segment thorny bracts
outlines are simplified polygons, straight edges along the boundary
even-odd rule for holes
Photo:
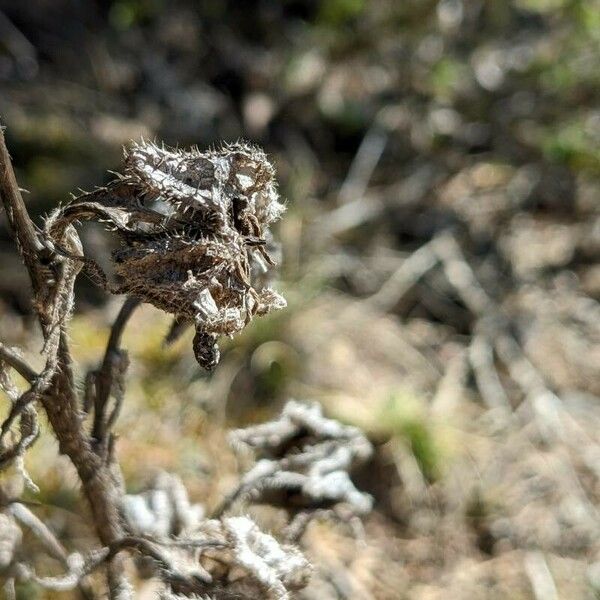
[[[209,370],[219,362],[218,336],[238,333],[253,317],[286,306],[285,298],[264,284],[268,270],[275,264],[266,249],[271,240],[269,226],[280,217],[284,210],[278,196],[273,167],[260,149],[244,144],[237,144],[202,153],[196,149],[184,151],[142,142],[125,149],[124,173],[107,186],[81,196],[53,212],[47,220],[45,229],[49,242],[58,253],[81,261],[88,275],[110,292],[134,296],[174,315],[177,328],[183,321],[195,324],[194,351],[199,364]],[[116,282],[110,282],[98,265],[90,259],[74,255],[64,248],[71,222],[94,219],[107,224],[119,237],[120,245],[112,254]]]

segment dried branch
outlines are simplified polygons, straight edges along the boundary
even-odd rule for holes
[[[122,405],[124,394],[124,377],[128,364],[128,357],[126,352],[119,347],[122,335],[127,322],[140,303],[137,298],[129,297],[124,302],[113,324],[102,363],[99,369],[88,374],[86,381],[86,404],[93,404],[94,412],[94,419],[92,433],[95,450],[107,460],[112,437],[110,431],[117,419]],[[111,412],[107,415],[108,402],[111,395],[114,399],[114,405]]]
[[[469,359],[478,388],[485,403],[491,409],[500,409],[504,411],[511,411],[511,405],[501,382],[494,364],[494,359],[492,347],[485,336],[481,335],[475,335],[472,339],[468,354]]]
[[[95,454],[83,429],[78,399],[76,395],[65,325],[73,307],[73,285],[81,264],[56,253],[52,247],[42,243],[28,214],[19,190],[2,133],[0,137],[0,194],[21,254],[28,269],[34,292],[34,306],[40,321],[45,342],[46,363],[43,370],[34,380],[31,387],[13,403],[10,419],[28,416],[24,423],[35,421],[29,406],[38,399],[42,402],[52,428],[58,439],[61,453],[68,455],[76,468],[91,509],[98,534],[103,544],[107,545],[124,536],[116,503],[119,485],[108,466]],[[109,563],[108,576],[111,600],[130,600],[131,590],[119,560]],[[81,245],[74,229],[67,223],[64,227],[61,240],[68,253],[81,253]],[[6,434],[10,425],[4,424],[2,434]]]
[[[25,379],[31,384],[38,376],[36,372],[20,355],[16,350],[8,347],[0,342],[0,361],[4,361],[13,368]]]
[[[22,538],[21,529],[18,524],[25,526],[42,544],[49,556],[55,559],[71,572],[79,561],[77,559],[78,555],[68,555],[62,544],[58,541],[50,529],[32,512],[23,504],[19,502],[13,502],[6,506],[4,513],[0,513],[0,523],[4,528],[5,536],[0,538],[0,545],[3,549],[0,553],[0,569],[11,573],[13,577],[20,580],[33,578],[25,575],[31,570],[23,564],[16,562],[18,551]],[[78,589],[82,597],[86,600],[94,600],[96,595],[91,587],[84,579],[84,573],[74,578],[70,573],[71,586],[52,587],[52,584],[45,586],[49,589]],[[54,580],[61,578],[48,578]]]
[[[433,250],[433,241],[423,245],[410,255],[381,287],[377,292],[364,301],[384,311],[389,310],[394,307],[409,290],[414,287],[419,280],[440,261]]]
[[[23,503],[15,502],[8,506],[8,511],[17,521],[26,526],[29,530],[33,532],[37,539],[41,541],[48,554],[66,566],[68,554],[49,528],[32,512]]]
[[[342,205],[357,199],[361,199],[365,193],[372,175],[375,170],[388,142],[389,130],[385,122],[385,109],[376,116],[374,122],[365,135],[353,159],[346,177],[339,190],[339,200]]]
[[[500,360],[507,366],[510,375],[523,391],[544,423],[544,428],[547,435],[559,433],[560,427],[552,416],[560,400],[548,386],[542,376],[528,358],[510,331],[509,321],[500,307],[487,293],[464,256],[454,236],[449,232],[445,232],[434,238],[434,249],[440,260],[447,278],[465,304],[477,318],[482,335],[491,340]],[[480,369],[478,383],[483,385],[482,395],[487,394],[489,400],[490,384],[494,387],[496,396],[502,392],[498,388],[499,383],[492,373],[493,384],[489,377],[482,379]]]
[[[39,238],[34,225],[29,217],[21,192],[18,186],[4,137],[4,129],[0,124],[0,193],[10,227],[14,233],[19,251],[29,272],[35,298],[37,298],[44,283],[44,279],[40,264],[40,253],[45,249]]]
[[[47,577],[38,575],[33,568],[23,563],[17,563],[14,568],[17,579],[24,581],[33,581],[44,589],[56,591],[68,591],[78,588],[88,597],[94,597],[93,592],[86,586],[82,586],[82,581],[85,577],[104,565],[108,562],[113,561],[118,554],[125,550],[129,550],[135,555],[140,555],[153,561],[155,565],[165,573],[173,573],[174,568],[168,553],[161,549],[161,543],[134,536],[127,536],[113,543],[107,547],[92,551],[85,556],[78,553],[74,553],[67,556],[62,561],[67,570],[63,575]],[[222,543],[209,540],[203,540],[195,543],[194,548],[200,548],[204,549],[218,547]],[[165,542],[165,546],[171,545]],[[203,572],[199,571],[202,577]],[[207,578],[206,583],[210,582]]]
[[[27,449],[33,445],[39,435],[39,426],[35,410],[27,403],[22,401],[23,396],[27,397],[27,392],[21,395],[5,366],[10,365],[25,378],[34,383],[36,375],[33,370],[21,357],[17,351],[0,344],[0,389],[4,390],[12,404],[9,414],[0,427],[0,470],[11,464],[15,465],[23,480],[32,489],[36,489],[25,469],[23,457]],[[19,418],[18,432],[14,432],[12,445],[6,446],[5,437],[11,429],[12,425]],[[0,500],[11,500],[14,498],[4,498],[5,492],[0,489]]]
[[[267,251],[270,223],[281,215],[271,166],[259,149],[238,145],[207,153],[174,151],[143,143],[126,152],[125,174],[107,187],[93,192],[52,213],[46,222],[43,237],[39,237],[25,210],[9,161],[4,163],[1,190],[18,243],[30,273],[36,297],[34,305],[42,327],[46,364],[39,375],[15,352],[0,344],[0,384],[6,389],[13,406],[1,429],[2,439],[18,418],[21,438],[0,456],[0,465],[19,460],[39,431],[33,402],[41,401],[62,453],[68,455],[75,466],[103,547],[85,557],[77,553],[68,555],[49,529],[20,502],[8,502],[0,517],[6,521],[0,536],[0,559],[9,571],[9,583],[16,578],[33,581],[48,590],[86,589],[82,578],[106,564],[109,599],[130,600],[134,593],[125,575],[123,549],[150,563],[164,584],[164,594],[188,597],[209,593],[216,598],[288,599],[290,591],[304,587],[311,569],[297,548],[281,545],[245,517],[205,520],[203,507],[191,504],[181,480],[163,473],[150,490],[136,495],[125,495],[114,455],[112,430],[123,401],[127,355],[120,347],[123,330],[132,313],[142,300],[174,314],[177,324],[192,321],[196,328],[194,347],[199,363],[211,369],[218,360],[217,336],[238,332],[255,316],[286,305],[282,297],[264,284],[268,269],[273,263]],[[371,498],[355,489],[349,477],[350,468],[370,455],[371,446],[358,430],[323,418],[319,408],[291,402],[279,421],[236,435],[237,444],[252,447],[264,457],[242,483],[241,490],[253,492],[255,501],[284,491],[301,509],[335,506],[343,501],[359,514],[371,508]],[[83,408],[94,413],[91,436],[85,431],[65,329],[73,306],[73,284],[81,267],[107,290],[128,295],[112,328],[101,366],[87,376]],[[86,219],[103,220],[120,235],[121,246],[112,257],[117,282],[110,282],[95,262],[84,256],[74,223]],[[16,551],[22,539],[17,522],[27,527],[66,568],[63,576],[39,577],[30,566],[17,562]],[[4,367],[11,366],[31,383],[30,388],[21,395]]]

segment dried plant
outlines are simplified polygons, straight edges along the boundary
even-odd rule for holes
[[[44,588],[57,591],[78,589],[81,597],[91,600],[108,595],[110,600],[131,600],[135,595],[125,567],[126,556],[134,557],[140,574],[160,579],[162,600],[188,598],[285,600],[308,583],[310,565],[296,546],[281,544],[247,517],[233,516],[206,519],[203,506],[191,502],[181,481],[174,474],[160,473],[146,491],[127,495],[116,455],[113,429],[124,400],[128,354],[119,346],[127,321],[140,302],[148,302],[175,316],[171,339],[188,322],[195,325],[194,351],[200,365],[210,370],[218,363],[217,337],[237,333],[257,315],[285,306],[285,300],[267,285],[271,266],[269,225],[284,212],[276,191],[273,169],[262,150],[239,144],[208,152],[173,150],[143,142],[126,149],[124,173],[106,187],[83,195],[53,212],[38,232],[27,214],[0,128],[0,195],[32,283],[33,305],[42,328],[46,364],[39,373],[30,367],[18,351],[0,344],[0,385],[8,398],[9,410],[0,430],[0,575],[6,598],[15,599],[15,581],[31,581]],[[328,507],[345,502],[361,515],[371,507],[371,498],[355,489],[348,471],[371,454],[370,444],[358,430],[324,418],[318,406],[290,402],[277,421],[231,434],[236,447],[251,447],[262,458],[238,487],[249,499],[266,501],[270,493],[284,490],[293,507]],[[68,554],[47,526],[20,499],[24,485],[36,489],[23,467],[23,456],[39,435],[36,406],[41,403],[61,450],[73,462],[89,505],[100,544],[90,552]],[[75,279],[81,268],[111,293],[127,295],[114,324],[100,366],[87,374],[82,396],[77,391],[66,329],[73,305]],[[119,244],[112,254],[113,273],[108,277],[95,261],[85,255],[74,225],[81,220],[99,221],[116,232]],[[24,547],[24,528],[40,541],[46,552],[63,565],[63,576],[38,576]],[[31,386],[21,393],[10,376],[13,369]],[[104,571],[103,588],[89,582],[89,573]],[[84,413],[92,416],[89,431]]]
[[[195,529],[204,518],[205,512],[203,506],[190,503],[187,491],[178,476],[165,472],[160,472],[148,489],[138,494],[126,494],[121,501],[121,509],[129,530],[133,534],[163,538],[183,535]]]
[[[118,235],[120,244],[112,256],[116,282],[110,282],[96,263],[82,256],[78,257],[92,278],[112,293],[133,296],[174,315],[177,323],[187,321],[195,324],[194,350],[199,364],[208,369],[214,368],[219,360],[217,337],[237,333],[254,317],[286,306],[285,299],[271,288],[263,286],[264,276],[274,264],[266,248],[270,240],[269,226],[281,216],[285,207],[279,202],[273,168],[262,151],[249,145],[237,144],[208,152],[175,150],[143,142],[125,150],[124,173],[106,187],[81,196],[53,213],[46,222],[45,232],[55,248],[70,258],[74,254],[65,247],[71,224],[81,220],[102,221]]]
[[[271,535],[263,533],[253,521],[246,517],[231,517],[220,520],[205,520],[194,535],[195,546],[174,548],[173,557],[174,568],[166,575],[167,590],[184,597],[209,593],[214,597],[226,599],[241,598],[260,600],[288,600],[290,592],[305,587],[310,576],[310,565],[299,550],[293,546],[279,544]]]
[[[307,514],[318,509],[330,509],[340,504],[346,505],[353,514],[361,515],[369,512],[372,507],[372,497],[357,490],[350,477],[351,470],[367,460],[372,454],[372,445],[358,429],[324,417],[319,404],[288,401],[279,418],[267,423],[232,431],[229,438],[236,452],[252,451],[258,460],[255,465],[242,479],[237,489],[226,500],[218,512],[223,513],[237,500],[241,498],[254,502],[286,507],[293,513],[301,517],[298,521],[305,524]]]

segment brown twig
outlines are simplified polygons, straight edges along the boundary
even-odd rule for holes
[[[0,124],[0,194],[7,216],[10,227],[14,233],[19,250],[28,270],[35,295],[37,296],[43,284],[43,278],[40,271],[39,257],[43,247],[34,225],[29,216],[14,173],[10,156],[7,149],[4,136],[4,129]]]
[[[110,445],[110,429],[114,426],[122,405],[123,389],[114,389],[123,387],[119,380],[122,376],[123,364],[126,360],[126,355],[119,347],[124,329],[133,312],[140,305],[140,300],[134,297],[128,297],[122,306],[112,327],[103,360],[99,369],[91,375],[89,386],[94,385],[94,420],[92,434],[96,448],[102,447],[105,453]],[[115,404],[111,413],[107,416],[108,401],[112,393],[115,398]]]
[[[34,306],[40,321],[46,342],[47,363],[42,374],[33,381],[31,399],[40,398],[52,428],[58,439],[60,452],[69,456],[79,475],[84,493],[89,503],[98,535],[103,545],[108,545],[124,536],[117,504],[121,492],[119,485],[110,468],[94,451],[89,438],[83,430],[79,401],[75,391],[72,367],[72,361],[63,322],[59,319],[56,323],[56,310],[68,313],[72,296],[72,287],[76,270],[62,259],[55,264],[54,287],[48,285],[48,269],[44,266],[51,263],[53,258],[42,243],[28,214],[18,186],[2,131],[0,131],[0,195],[16,239],[18,248],[29,272],[35,298]],[[126,578],[122,561],[117,559],[108,564],[108,585],[110,600],[130,600],[132,596],[131,587]],[[47,294],[55,304],[40,301]]]
[[[37,372],[16,352],[14,350],[0,342],[0,359],[4,361],[17,371],[20,375],[30,383],[32,383],[38,376]]]

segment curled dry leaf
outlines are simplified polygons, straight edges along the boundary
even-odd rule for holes
[[[271,241],[269,227],[285,210],[279,200],[273,167],[260,149],[244,144],[237,144],[206,152],[177,150],[142,142],[131,146],[125,150],[124,173],[106,187],[81,196],[52,213],[46,223],[45,232],[50,246],[65,257],[79,261],[92,279],[113,293],[134,296],[174,315],[178,322],[187,321],[195,324],[194,352],[200,365],[211,370],[219,361],[218,337],[239,332],[253,317],[286,306],[284,298],[265,284],[269,270],[274,264],[268,252]],[[110,280],[93,260],[74,253],[67,247],[67,234],[72,235],[72,223],[83,220],[100,221],[116,233],[120,243],[112,255],[115,282]]]

